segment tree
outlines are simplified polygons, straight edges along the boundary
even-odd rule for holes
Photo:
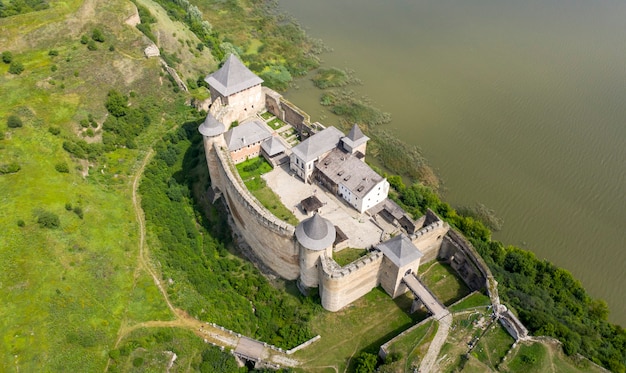
[[[12,74],[17,75],[21,74],[24,70],[24,67],[22,63],[20,62],[15,62],[15,61],[10,64],[8,71],[8,72]]]
[[[94,28],[92,32],[92,39],[95,41],[102,43],[106,40],[105,39],[103,32],[98,28]]]
[[[21,119],[16,115],[10,115],[7,119],[7,126],[10,128],[18,128],[23,126],[23,123]]]
[[[356,364],[355,373],[371,373],[375,371],[377,363],[377,355],[365,352],[362,352],[357,355],[356,360]]]
[[[8,51],[4,51],[2,54],[2,61],[6,64],[10,64],[12,61],[13,57],[12,52]]]
[[[43,210],[41,210],[36,213],[37,217],[37,222],[41,228],[57,229],[60,225],[60,221],[59,216],[51,212]]]
[[[105,106],[109,113],[115,117],[121,117],[127,114],[128,97],[122,94],[115,90],[112,90],[108,92],[106,101]]]

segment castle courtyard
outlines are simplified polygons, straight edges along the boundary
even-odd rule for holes
[[[360,248],[368,248],[381,242],[383,231],[369,219],[372,219],[367,213],[361,214],[343,201],[317,184],[311,184],[305,183],[289,170],[289,165],[283,165],[262,176],[270,187],[280,198],[282,203],[293,212],[300,222],[313,214],[306,215],[299,205],[303,199],[315,195],[324,205],[319,209],[320,215],[332,222],[348,235],[347,247]]]

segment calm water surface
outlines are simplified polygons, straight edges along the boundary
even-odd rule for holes
[[[281,7],[299,20],[311,36],[323,39],[335,51],[322,55],[325,65],[353,69],[364,84],[354,89],[359,93],[368,96],[375,105],[392,114],[393,121],[387,126],[408,142],[419,146],[444,181],[446,200],[454,205],[470,205],[478,201],[494,209],[505,221],[504,228],[494,236],[505,243],[521,246],[573,272],[593,296],[606,299],[611,309],[610,320],[626,326],[626,101],[626,2],[610,0],[583,1],[579,0],[394,0],[386,1],[364,0],[280,0]],[[334,118],[317,105],[320,92],[303,80],[299,88],[290,90],[286,96],[322,122],[331,124]]]

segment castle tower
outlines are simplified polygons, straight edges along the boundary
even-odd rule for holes
[[[369,137],[365,136],[356,123],[355,123],[351,129],[347,136],[343,137],[341,140],[343,149],[349,153],[354,154],[358,152],[365,156],[366,152],[366,145]]]
[[[423,254],[411,241],[406,235],[401,234],[375,246],[383,253],[384,257],[381,268],[380,281],[383,288],[393,299],[407,291],[407,287],[401,282],[403,277],[411,273],[417,273],[421,258]]]
[[[332,223],[318,214],[303,221],[296,227],[295,234],[299,248],[300,264],[300,275],[299,284],[307,288],[318,287],[319,283],[318,267],[320,258],[324,256],[332,257],[332,247],[336,237],[336,229]]]
[[[265,100],[261,85],[263,80],[251,71],[233,54],[231,54],[220,69],[206,77],[205,80],[208,83],[211,96],[211,103],[213,104],[219,99],[224,107],[228,108],[227,113],[218,119],[227,125],[235,121],[241,121],[251,116],[264,109],[265,105]]]

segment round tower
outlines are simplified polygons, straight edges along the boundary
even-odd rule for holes
[[[316,213],[314,216],[303,221],[296,227],[295,233],[299,248],[300,266],[300,284],[307,288],[318,287],[319,283],[318,267],[320,258],[325,255],[332,258],[332,247],[336,237],[336,231],[334,225],[328,220]]]
[[[214,145],[216,142],[220,144],[224,142],[223,135],[226,129],[225,125],[218,120],[216,118],[210,110],[205,120],[198,128],[198,130],[203,136],[204,150],[205,148],[205,155],[211,179],[211,185],[214,190],[217,189],[222,190],[223,187],[222,180],[219,170],[220,168],[219,161],[215,152]]]

